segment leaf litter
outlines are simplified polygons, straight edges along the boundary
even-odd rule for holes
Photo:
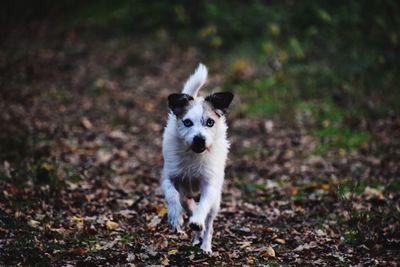
[[[55,52],[48,55],[47,66],[41,67],[41,49],[31,47],[31,38],[21,38],[20,46],[32,48],[30,54],[21,54],[21,60],[14,64],[9,53],[2,53],[2,64],[17,75],[7,79],[8,97],[0,100],[0,120],[12,121],[27,139],[19,153],[17,160],[1,157],[0,178],[0,244],[2,252],[1,265],[108,265],[208,265],[212,266],[275,265],[336,265],[340,262],[349,265],[376,265],[395,266],[399,261],[399,190],[397,179],[400,175],[400,138],[396,129],[400,129],[400,121],[397,117],[369,122],[370,131],[375,137],[369,146],[350,153],[339,151],[337,155],[326,157],[310,154],[318,141],[299,126],[289,127],[274,119],[246,115],[234,109],[228,116],[232,146],[227,169],[221,211],[215,222],[213,256],[204,255],[199,248],[190,246],[191,231],[185,226],[186,234],[175,234],[168,227],[166,217],[167,212],[159,186],[160,171],[162,167],[161,136],[167,114],[166,96],[181,86],[184,78],[202,57],[192,49],[172,48],[162,55],[139,42],[128,48],[117,39],[112,50],[104,40],[87,40],[83,37],[69,44],[79,52],[59,50],[57,44],[45,44],[35,39],[38,47],[45,45],[47,50]],[[220,70],[221,62],[210,62],[210,87],[223,87],[232,81]],[[31,90],[29,98],[11,97],[19,87]],[[37,79],[18,79],[28,69],[34,69]],[[128,58],[141,58],[142,64],[131,64]],[[8,136],[15,135],[13,127],[4,128]],[[234,106],[240,104],[243,97],[238,93]],[[3,46],[4,52],[12,40],[6,40]],[[117,69],[124,69],[122,73],[113,73]],[[113,60],[117,54],[122,60]]]

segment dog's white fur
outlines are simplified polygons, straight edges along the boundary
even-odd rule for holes
[[[206,252],[211,253],[211,244],[213,232],[213,222],[220,208],[221,194],[224,179],[225,165],[229,148],[229,143],[226,135],[227,127],[224,116],[219,117],[212,128],[204,126],[204,98],[196,95],[207,79],[207,68],[201,63],[193,75],[186,82],[182,92],[193,97],[193,102],[182,118],[178,118],[173,112],[169,113],[167,124],[164,132],[162,149],[163,149],[164,164],[161,181],[161,185],[168,207],[168,220],[174,230],[180,232],[183,221],[183,207],[187,208],[190,215],[189,224],[192,228],[198,229],[192,244],[201,244],[201,249]],[[195,153],[189,148],[194,136],[200,134],[204,136],[207,149],[201,153]],[[186,118],[190,118],[193,123],[193,127],[185,127],[181,121]],[[190,197],[200,192],[200,199],[197,204],[192,198],[186,202],[186,197]]]

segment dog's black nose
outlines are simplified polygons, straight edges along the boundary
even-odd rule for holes
[[[203,136],[199,135],[198,135],[193,138],[193,142],[191,147],[193,151],[197,153],[201,153],[206,149],[205,142],[205,138]]]

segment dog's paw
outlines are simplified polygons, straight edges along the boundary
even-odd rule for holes
[[[181,227],[183,223],[183,218],[182,216],[178,216],[178,217],[169,218],[169,223],[171,226],[172,230],[178,233],[182,233],[183,232]]]
[[[211,256],[212,254],[211,244],[206,243],[208,242],[203,242],[201,246],[200,247],[203,252]]]
[[[172,228],[172,229],[178,233],[181,233],[182,231],[181,227],[183,223],[182,208],[180,207],[172,207],[168,209],[168,221]]]
[[[204,222],[196,219],[196,218],[192,216],[189,221],[189,226],[192,230],[201,232],[202,231],[205,229],[204,224]]]

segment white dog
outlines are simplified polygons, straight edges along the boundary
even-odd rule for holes
[[[174,230],[180,232],[183,221],[183,207],[190,214],[189,225],[196,233],[193,243],[194,245],[201,244],[201,250],[211,254],[211,244],[213,232],[213,222],[219,210],[227,155],[230,146],[226,135],[227,127],[224,115],[233,98],[233,94],[229,92],[214,93],[205,98],[197,96],[199,90],[207,80],[207,68],[200,63],[195,72],[185,83],[182,93],[178,94],[171,94],[168,98],[168,104],[170,111],[163,137],[163,150],[164,164],[161,181],[161,185],[168,207],[168,220]],[[198,204],[193,198],[200,196]]]

